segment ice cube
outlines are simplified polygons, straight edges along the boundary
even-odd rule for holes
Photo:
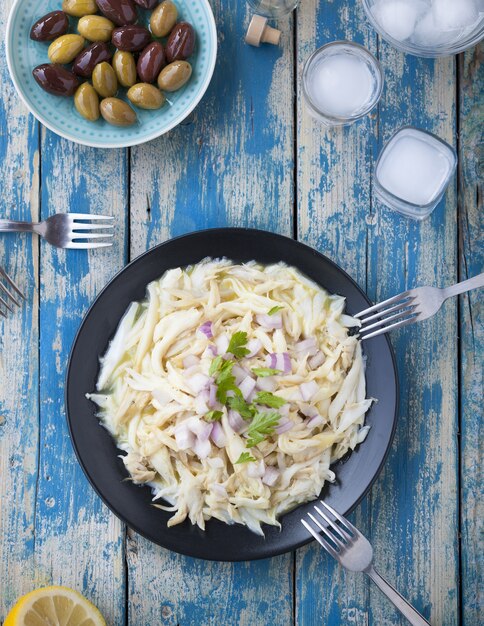
[[[372,11],[375,19],[386,33],[391,37],[399,41],[403,41],[409,38],[413,33],[418,18],[425,12],[428,7],[427,3],[423,0],[379,0],[379,2],[373,6]]]
[[[430,9],[420,20],[418,20],[413,34],[410,38],[410,41],[418,45],[432,48],[439,46],[449,45],[458,40],[462,32],[461,29],[442,31],[436,24],[433,13]]]
[[[478,4],[478,0],[433,0],[432,6],[432,10],[436,28],[441,31],[450,31],[461,28],[466,28],[473,25],[477,20],[479,16]]]

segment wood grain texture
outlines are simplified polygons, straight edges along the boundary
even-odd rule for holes
[[[35,540],[34,527],[36,490],[38,434],[38,296],[38,243],[29,237],[11,235],[0,238],[0,264],[15,281],[27,297],[27,302],[8,316],[8,320],[0,319],[0,622],[19,595],[28,591],[35,577]],[[2,64],[0,74],[3,88],[0,103],[0,176],[1,180],[0,217],[16,219],[37,219],[39,210],[38,198],[39,178],[38,125],[18,103],[6,66]],[[1,54],[4,59],[4,34],[6,21],[12,2],[8,1],[0,4],[0,24]]]
[[[461,417],[460,423],[461,475],[460,495],[462,611],[461,622],[463,626],[473,626],[482,621],[484,576],[483,556],[484,550],[483,534],[484,504],[481,496],[483,480],[483,439],[482,435],[483,413],[483,360],[484,348],[483,305],[484,301],[482,291],[463,295],[460,302],[460,395]],[[484,90],[484,49],[482,45],[460,57],[459,62],[460,93],[459,124],[460,133],[459,154],[460,207],[459,226],[460,233],[459,244],[460,279],[464,280],[484,271],[484,252],[482,241],[484,210],[482,180],[484,115],[482,101]]]
[[[214,78],[207,94],[191,118],[168,135],[131,151],[131,255],[135,256],[163,240],[189,231],[218,226],[251,226],[291,235],[293,218],[293,123],[292,26],[290,20],[283,24],[283,41],[281,47],[250,48],[242,40],[249,18],[246,4],[233,0],[214,3],[219,35],[219,53]],[[270,561],[230,564],[202,562],[169,553],[130,532],[127,552],[129,595],[129,623],[140,624],[252,626],[256,624],[287,625],[292,621],[292,558],[290,554]]]
[[[124,620],[124,534],[121,524],[101,502],[89,485],[74,455],[67,431],[64,406],[64,387],[67,361],[72,342],[83,315],[96,294],[124,263],[124,222],[127,211],[126,172],[126,154],[122,151],[103,151],[79,146],[64,140],[43,128],[41,149],[42,159],[42,173],[41,216],[45,218],[57,212],[78,212],[114,215],[116,227],[115,245],[111,248],[87,252],[83,250],[59,250],[42,241],[40,252],[42,272],[40,298],[40,362],[46,364],[40,372],[40,440],[39,444],[40,468],[37,487],[36,516],[36,562],[41,582],[63,584],[83,591],[106,616],[110,624],[122,624]]]

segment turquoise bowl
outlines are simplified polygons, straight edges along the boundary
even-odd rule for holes
[[[196,48],[194,54],[189,60],[193,68],[193,73],[189,82],[179,91],[167,95],[167,105],[156,111],[136,109],[139,122],[131,127],[121,128],[110,125],[101,119],[95,122],[86,121],[75,110],[73,98],[55,97],[41,89],[32,76],[32,71],[37,65],[48,62],[47,50],[49,43],[32,41],[29,36],[31,27],[40,17],[51,11],[61,9],[62,0],[16,0],[10,12],[6,35],[7,62],[12,80],[20,96],[32,114],[48,128],[59,135],[77,143],[100,148],[123,148],[147,142],[171,130],[188,116],[200,101],[207,89],[213,74],[217,51],[217,35],[214,17],[208,0],[174,0],[179,12],[179,21],[189,21],[196,31]],[[139,9],[140,23],[148,24],[149,12]],[[126,90],[122,89],[121,97],[126,100]],[[72,26],[78,21],[73,17]]]

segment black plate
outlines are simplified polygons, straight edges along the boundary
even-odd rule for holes
[[[144,299],[147,284],[158,278],[168,269],[195,263],[206,257],[226,257],[236,261],[256,260],[265,264],[282,261],[296,267],[331,293],[343,295],[347,300],[347,311],[353,314],[369,306],[369,300],[352,279],[330,260],[308,247],[291,239],[267,232],[244,229],[214,229],[186,235],[157,246],[136,259],[121,271],[100,294],[86,315],[74,342],[67,373],[66,399],[69,427],[75,451],[86,475],[94,488],[109,508],[130,527],[153,542],[179,553],[205,559],[229,561],[257,559],[281,554],[304,545],[312,539],[299,521],[312,505],[303,505],[282,517],[282,531],[265,525],[265,538],[255,535],[241,525],[228,526],[216,520],[209,521],[205,532],[187,522],[169,529],[166,524],[170,514],[150,506],[151,490],[123,480],[127,473],[111,436],[100,425],[95,415],[96,406],[85,398],[86,393],[94,390],[99,368],[99,358],[104,352],[130,302]],[[336,483],[324,487],[323,494],[326,501],[345,515],[358,504],[379,474],[392,441],[396,420],[398,390],[395,359],[387,336],[380,336],[363,343],[367,358],[367,396],[378,399],[367,415],[367,421],[372,427],[365,442],[345,460],[335,464]]]

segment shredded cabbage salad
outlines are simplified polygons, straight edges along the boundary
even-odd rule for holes
[[[155,506],[174,513],[167,526],[182,523],[186,518],[203,529],[210,518],[247,525],[256,534],[263,534],[261,523],[279,526],[278,515],[319,496],[325,481],[336,480],[330,465],[365,439],[369,428],[363,421],[372,401],[366,398],[364,362],[359,341],[347,331],[360,323],[343,313],[345,298],[329,294],[295,269],[281,263],[265,266],[256,263],[236,264],[230,261],[206,259],[195,266],[170,270],[148,286],[147,300],[130,304],[102,361],[96,392],[87,395],[99,408],[99,418],[115,439],[133,483],[151,486]]]

